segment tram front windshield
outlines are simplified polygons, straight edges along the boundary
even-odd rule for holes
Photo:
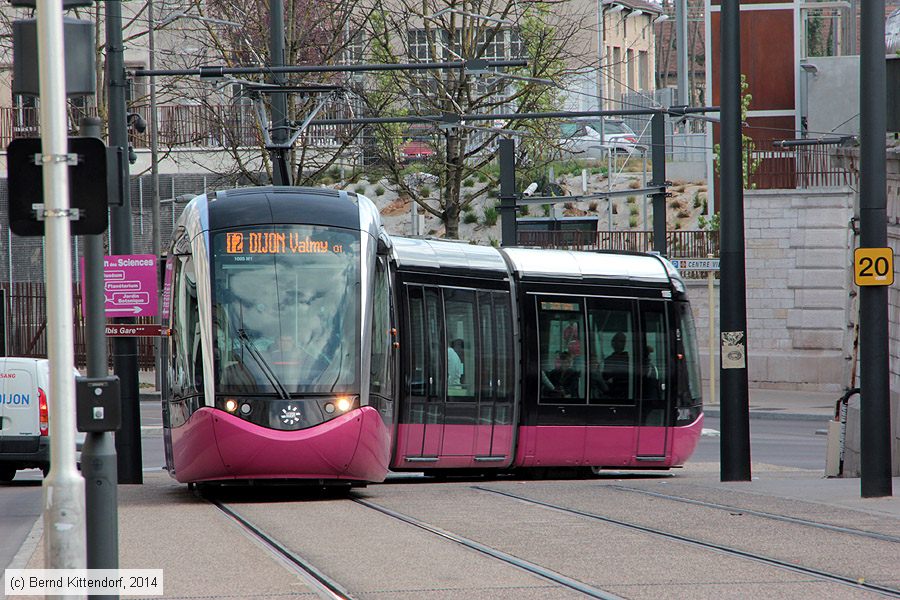
[[[358,392],[360,299],[360,250],[359,233],[343,229],[302,225],[278,225],[225,231],[213,234],[212,248],[214,358],[217,392],[228,394],[321,394]]]

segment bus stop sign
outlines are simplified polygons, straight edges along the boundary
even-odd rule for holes
[[[92,235],[104,233],[108,227],[107,156],[106,146],[101,139],[90,137],[68,137],[69,169],[69,208],[78,210],[78,219],[72,218],[70,226],[72,235]],[[40,138],[16,138],[7,146],[10,230],[18,236],[44,236],[44,224],[41,210],[34,206],[44,204],[41,142]]]

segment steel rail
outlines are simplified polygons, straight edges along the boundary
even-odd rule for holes
[[[526,571],[537,576],[591,597],[606,600],[624,600],[619,596],[604,591],[528,561],[524,560],[458,535],[443,530],[416,519],[361,498],[351,498],[354,502],[393,518],[422,529],[428,532]]]
[[[638,493],[654,497],[727,511],[740,511],[741,513],[820,529],[894,543],[900,543],[900,537],[886,534],[814,521],[797,517],[793,517],[749,509],[667,494],[620,485],[603,486],[620,490]]]
[[[596,520],[690,545],[762,563],[785,570],[812,576],[819,579],[841,584],[857,589],[878,593],[889,597],[900,598],[900,589],[869,583],[858,579],[787,562],[731,547],[701,540],[625,521],[522,496],[503,491],[472,485],[472,489],[510,498],[564,513]]]
[[[320,571],[307,561],[284,546],[227,506],[217,501],[211,500],[209,501],[220,510],[272,553],[286,562],[298,573],[317,596],[329,600],[353,600],[352,596],[338,583]]]

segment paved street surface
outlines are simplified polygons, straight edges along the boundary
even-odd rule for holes
[[[120,567],[164,570],[166,598],[211,598],[506,599],[557,598],[712,599],[738,598],[795,599],[900,597],[900,499],[861,499],[859,479],[825,479],[821,470],[754,462],[751,482],[721,483],[717,460],[694,461],[678,471],[653,473],[609,472],[592,478],[551,480],[454,478],[439,482],[419,476],[403,476],[341,496],[292,487],[231,489],[206,498],[196,495],[153,466],[146,448],[160,434],[146,426],[144,486],[119,486]],[[827,396],[799,398],[766,393],[750,400],[763,409],[751,412],[755,420],[784,414],[825,423],[834,407]],[[43,566],[41,521],[37,521],[9,566],[36,568]],[[322,575],[333,591],[325,593],[308,571]],[[900,480],[894,479],[894,492],[900,494]]]

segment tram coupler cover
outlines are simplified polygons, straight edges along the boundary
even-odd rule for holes
[[[119,430],[121,426],[121,404],[119,379],[116,375],[106,377],[76,377],[76,424],[78,432],[110,432]]]

